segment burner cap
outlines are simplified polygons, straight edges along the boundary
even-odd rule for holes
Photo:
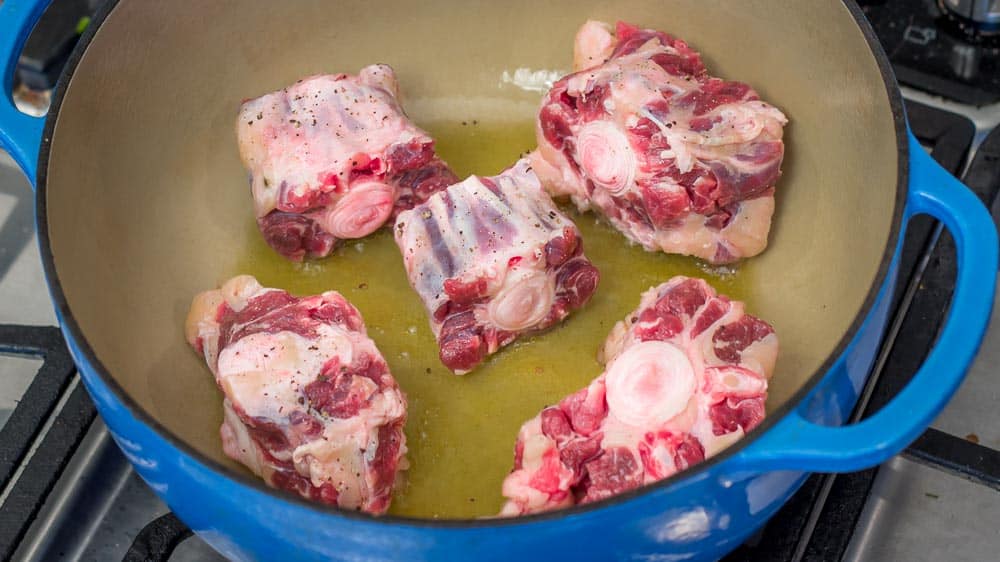
[[[971,35],[986,34],[994,34],[1000,31],[1000,0],[936,0],[942,12],[956,23],[960,29]]]

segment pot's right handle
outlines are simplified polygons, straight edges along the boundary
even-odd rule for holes
[[[996,228],[988,211],[974,194],[931,159],[910,134],[910,184],[906,220],[918,214],[928,214],[940,220],[951,233],[955,241],[958,263],[956,286],[947,320],[933,349],[907,386],[878,412],[856,424],[844,426],[821,426],[805,419],[800,410],[794,410],[782,421],[750,444],[733,459],[742,467],[753,470],[795,470],[811,472],[844,472],[864,469],[882,463],[901,451],[925,430],[956,391],[977,351],[991,315],[998,267],[998,241]]]
[[[17,109],[12,98],[13,80],[19,57],[25,42],[51,0],[5,0],[0,3],[0,84],[3,90],[0,94],[0,147],[7,151],[14,158],[34,187],[36,178],[38,153],[41,143],[45,119],[27,115]]]

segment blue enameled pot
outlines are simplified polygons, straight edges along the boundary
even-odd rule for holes
[[[590,559],[697,560],[717,558],[740,544],[792,495],[810,472],[854,471],[881,463],[905,447],[926,428],[960,385],[990,317],[997,267],[997,235],[989,214],[974,195],[931,160],[907,129],[900,95],[887,60],[854,2],[694,1],[519,3],[306,1],[281,3],[112,0],[90,24],[65,67],[46,119],[17,113],[9,97],[18,51],[48,0],[6,0],[0,7],[0,49],[4,94],[0,99],[0,140],[37,188],[37,229],[48,282],[65,338],[103,420],[138,472],[184,522],[220,552],[235,559],[452,560]],[[197,400],[185,380],[209,376],[184,346],[180,328],[187,298],[219,281],[213,259],[225,270],[229,197],[211,188],[216,158],[226,174],[236,171],[232,120],[240,97],[273,89],[300,75],[385,60],[400,69],[406,87],[459,107],[462,95],[474,106],[479,91],[499,91],[501,114],[531,111],[538,94],[510,90],[500,79],[502,69],[566,67],[573,30],[588,17],[626,20],[676,33],[704,51],[711,68],[751,83],[790,116],[787,157],[770,248],[747,266],[755,276],[755,314],[774,321],[782,344],[770,415],[761,426],[722,454],[662,482],[593,504],[519,519],[443,520],[369,516],[311,504],[268,487],[212,456],[214,431],[185,400]],[[903,390],[879,412],[855,425],[844,426],[864,384],[886,325],[902,234],[909,219],[926,213],[943,222],[958,246],[958,278],[949,316],[930,355]],[[414,103],[415,119],[439,106]],[[171,376],[150,379],[144,366]],[[245,192],[232,199],[243,213]]]

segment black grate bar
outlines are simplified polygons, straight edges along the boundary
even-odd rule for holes
[[[0,353],[43,358],[43,364],[7,421],[0,430],[0,490],[4,490],[27,454],[38,433],[58,402],[75,369],[74,365],[58,328],[52,327],[9,325],[0,325]]]
[[[930,146],[933,159],[955,176],[960,176],[975,134],[975,124],[966,117],[911,100],[904,100],[905,109],[914,135],[923,143]]]
[[[4,502],[0,507],[0,560],[8,560],[16,549],[72,455],[96,415],[96,411],[82,384],[77,383],[37,449],[31,457],[21,476],[11,486]]]
[[[1000,491],[1000,451],[995,450],[933,428],[930,428],[922,435],[904,452],[904,456],[919,463],[931,466],[965,479]]]
[[[167,561],[177,546],[183,541],[192,535],[192,531],[170,511],[145,526],[136,537],[124,558],[124,562],[148,562]]]

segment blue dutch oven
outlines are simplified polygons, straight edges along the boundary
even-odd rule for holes
[[[67,63],[46,119],[17,113],[9,97],[17,54],[48,1],[6,0],[0,7],[0,58],[5,96],[0,97],[0,141],[36,187],[37,226],[47,279],[64,334],[86,386],[111,432],[136,469],[182,520],[220,552],[235,559],[627,559],[662,560],[715,559],[740,544],[792,495],[810,472],[852,471],[876,465],[900,451],[926,428],[960,385],[990,317],[997,267],[997,234],[988,213],[973,194],[928,158],[907,128],[900,95],[885,57],[857,6],[850,2],[674,1],[495,3],[306,1],[281,3],[111,1],[93,21]],[[705,52],[710,69],[749,82],[790,117],[785,173],[778,187],[778,208],[768,251],[740,266],[752,312],[773,322],[783,345],[769,399],[769,417],[743,440],[711,459],[661,482],[593,504],[515,519],[441,519],[391,515],[376,517],[319,506],[268,488],[224,459],[218,443],[219,397],[205,368],[184,344],[181,327],[190,297],[247,265],[232,254],[255,236],[231,124],[241,97],[263,94],[310,73],[352,71],[369,62],[388,62],[398,69],[418,123],[467,110],[489,123],[530,122],[539,96],[500,82],[504,70],[566,68],[574,29],[587,18],[628,21],[673,32]],[[958,249],[958,279],[948,319],[932,352],[907,386],[883,409],[860,423],[846,425],[885,329],[901,236],[910,217],[928,213],[949,228]]]

